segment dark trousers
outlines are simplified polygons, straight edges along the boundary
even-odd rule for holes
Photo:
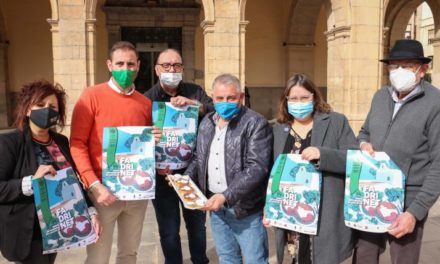
[[[156,180],[156,196],[153,201],[158,225],[161,245],[165,260],[165,264],[179,264],[183,262],[182,257],[181,242],[179,233],[180,227],[180,200],[173,188],[168,185],[163,176],[157,175]],[[206,255],[206,229],[205,224],[206,218],[206,214],[199,210],[193,210],[185,209],[182,203],[183,216],[186,226],[188,237],[189,249],[191,256],[191,261],[195,264],[209,263],[209,261]]]
[[[17,264],[53,264],[55,261],[57,253],[49,254],[42,255],[43,250],[42,246],[42,242],[38,240],[34,240],[31,244],[31,248],[30,252],[28,256],[25,260],[14,262]]]
[[[308,235],[298,233],[299,237],[299,241],[298,250],[297,254],[292,261],[292,264],[296,263],[305,264],[312,264],[311,255],[311,245],[310,236]],[[288,241],[288,233],[293,232],[289,230],[276,227],[273,227],[274,231],[275,243],[277,262],[279,264],[283,263],[284,259],[284,250],[286,245]]]
[[[426,218],[421,221],[417,221],[414,231],[410,234],[408,234],[399,239],[397,239],[387,233],[381,234],[362,232],[358,231],[357,236],[358,238],[353,257],[353,264],[379,264],[379,255],[385,250],[387,240],[390,245],[390,252],[392,263],[399,264],[418,264],[423,236],[423,231]]]

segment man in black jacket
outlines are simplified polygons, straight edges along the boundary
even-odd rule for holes
[[[173,49],[168,49],[163,51],[159,54],[155,68],[156,73],[160,81],[144,94],[152,101],[171,102],[174,106],[199,105],[199,116],[213,110],[212,100],[199,85],[182,82],[183,63],[179,52]],[[166,169],[157,169],[156,186],[156,196],[153,202],[156,214],[162,250],[165,258],[165,263],[176,264],[182,263],[182,255],[180,238],[179,234],[180,226],[180,211],[179,207],[180,201],[175,191],[169,186],[165,180],[165,175],[177,173],[182,174],[185,169],[173,171]],[[196,264],[208,263],[209,261],[206,255],[206,242],[205,213],[198,210],[191,210],[187,209],[182,206],[182,212],[186,225],[188,236],[189,248],[192,262]]]
[[[213,83],[213,97],[215,112],[206,115],[199,126],[196,154],[185,172],[194,180],[209,199],[205,205],[204,210],[210,211],[211,226],[217,253],[221,263],[242,263],[242,255],[247,263],[268,263],[267,233],[262,224],[262,217],[272,149],[273,137],[271,129],[264,117],[242,105],[244,95],[241,91],[240,82],[234,75],[224,74],[217,77]]]

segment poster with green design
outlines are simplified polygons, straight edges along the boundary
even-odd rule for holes
[[[404,196],[405,176],[396,164],[390,158],[385,152],[375,152],[374,158],[365,152],[358,150],[347,150],[346,177],[344,204],[344,214],[345,224],[349,227],[363,231],[377,233],[383,233],[388,232],[388,228],[397,218],[403,212],[404,204]]]
[[[46,176],[32,180],[32,185],[34,192],[34,199],[39,223],[41,230],[43,246],[43,254],[59,252],[69,249],[85,246],[95,242],[97,238],[96,234],[92,226],[91,218],[88,213],[88,208],[86,203],[77,177],[73,169],[70,167],[65,169],[57,171],[56,176]]]
[[[299,154],[279,154],[271,171],[266,195],[265,214],[265,218],[274,226],[306,234],[316,235],[318,226],[321,191],[321,173],[315,169],[315,166],[308,161],[303,160]]]
[[[156,168],[161,169],[170,168],[168,169],[174,170],[186,168],[193,154],[196,142],[199,108],[198,106],[173,107],[169,102],[153,102],[153,125],[162,129],[162,135],[159,142],[156,145]]]
[[[102,174],[102,180],[104,185],[120,200],[142,200],[155,198],[155,167],[154,144],[154,137],[152,133],[152,127],[140,126],[129,126],[125,127],[108,127],[104,128],[103,139]]]

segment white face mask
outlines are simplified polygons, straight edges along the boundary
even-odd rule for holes
[[[160,80],[163,84],[169,88],[177,88],[182,79],[182,73],[161,73],[160,76]]]
[[[415,73],[413,71],[399,67],[399,68],[390,72],[390,81],[393,87],[399,92],[407,92],[413,89],[417,83],[416,80],[416,73],[420,70],[420,66]]]

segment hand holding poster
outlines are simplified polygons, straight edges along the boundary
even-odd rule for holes
[[[159,102],[153,102],[153,125],[162,129],[162,135],[159,142],[156,146],[156,168],[163,169],[168,168],[172,170],[182,169],[187,167],[189,161],[192,157],[196,142],[196,138],[198,119],[199,107],[192,105],[178,108],[171,105],[171,103]]]
[[[102,171],[103,175],[103,184],[117,197],[121,200],[134,200],[155,199],[155,170],[154,147],[154,139],[151,127],[145,127],[141,126],[133,127],[110,127],[104,128],[103,141]]]
[[[85,246],[96,241],[96,235],[93,229],[91,219],[88,213],[88,208],[83,195],[79,182],[73,169],[71,167],[58,171],[56,176],[46,176],[32,180],[32,184],[34,192],[34,198],[43,241],[43,254],[59,252],[68,249]]]
[[[321,175],[310,162],[301,159],[301,156],[297,154],[280,154],[276,160],[271,172],[267,192],[265,210],[265,218],[270,221],[271,225],[282,228],[291,230],[302,233],[315,235],[317,232],[320,205]]]
[[[345,224],[349,227],[363,231],[378,233],[388,232],[388,228],[397,218],[402,213],[404,204],[404,195],[405,177],[402,172],[398,167],[389,157],[385,152],[376,152],[374,157],[359,150],[348,150],[347,154],[346,175],[345,195],[344,204],[344,212]]]

